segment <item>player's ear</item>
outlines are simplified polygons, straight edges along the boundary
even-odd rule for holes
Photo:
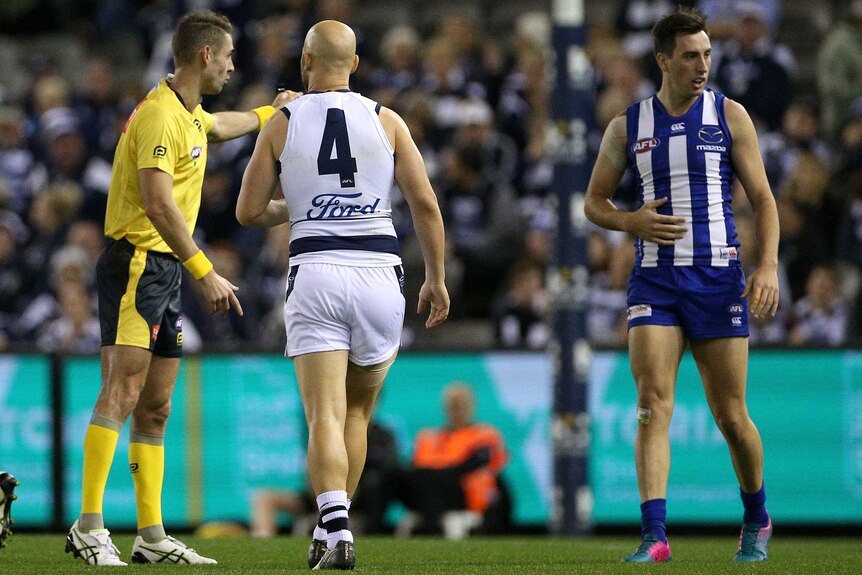
[[[213,48],[209,45],[204,45],[199,52],[199,58],[201,66],[205,67],[211,59],[213,55]]]
[[[668,72],[667,63],[667,57],[665,53],[660,52],[656,54],[656,60],[659,67],[661,71],[665,73]]]
[[[359,56],[354,54],[354,58],[352,67],[350,72],[351,74],[355,72],[358,67],[359,61]]]

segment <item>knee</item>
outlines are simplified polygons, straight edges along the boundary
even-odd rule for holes
[[[669,423],[673,410],[673,396],[659,392],[654,386],[638,384],[638,419],[643,423],[661,422],[665,424]]]
[[[167,399],[149,402],[138,406],[134,414],[134,418],[137,429],[150,433],[154,433],[163,432],[166,426],[167,420],[171,411],[171,401],[168,397]]]
[[[744,414],[732,412],[716,414],[715,421],[717,426],[725,438],[730,443],[739,443],[745,437],[747,429],[750,423],[748,417]]]

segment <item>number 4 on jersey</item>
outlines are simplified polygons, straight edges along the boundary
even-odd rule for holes
[[[350,147],[344,111],[337,108],[329,108],[327,112],[326,122],[317,160],[318,166],[318,173],[321,175],[338,174],[340,179],[340,187],[345,188],[355,187],[355,174],[357,170],[356,160],[351,155]],[[332,156],[333,148],[335,148],[335,157]]]

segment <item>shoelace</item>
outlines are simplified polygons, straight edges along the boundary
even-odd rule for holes
[[[119,550],[113,543],[108,535],[104,534],[105,535],[94,536],[97,542],[97,553],[100,558],[111,558],[119,560]]]
[[[740,551],[745,554],[753,554],[756,549],[758,530],[749,530],[743,529],[743,531],[740,540]]]
[[[197,554],[196,550],[187,546],[187,545],[178,540],[171,536],[168,536],[168,540],[173,543],[178,547],[186,551]]]

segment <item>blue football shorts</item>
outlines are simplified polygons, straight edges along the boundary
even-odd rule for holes
[[[748,311],[748,300],[741,297],[745,286],[745,275],[741,267],[660,266],[651,268],[635,267],[629,279],[627,302],[628,307],[627,320],[629,328],[640,325],[682,326],[686,338],[695,340],[728,337],[745,337],[749,336]]]

